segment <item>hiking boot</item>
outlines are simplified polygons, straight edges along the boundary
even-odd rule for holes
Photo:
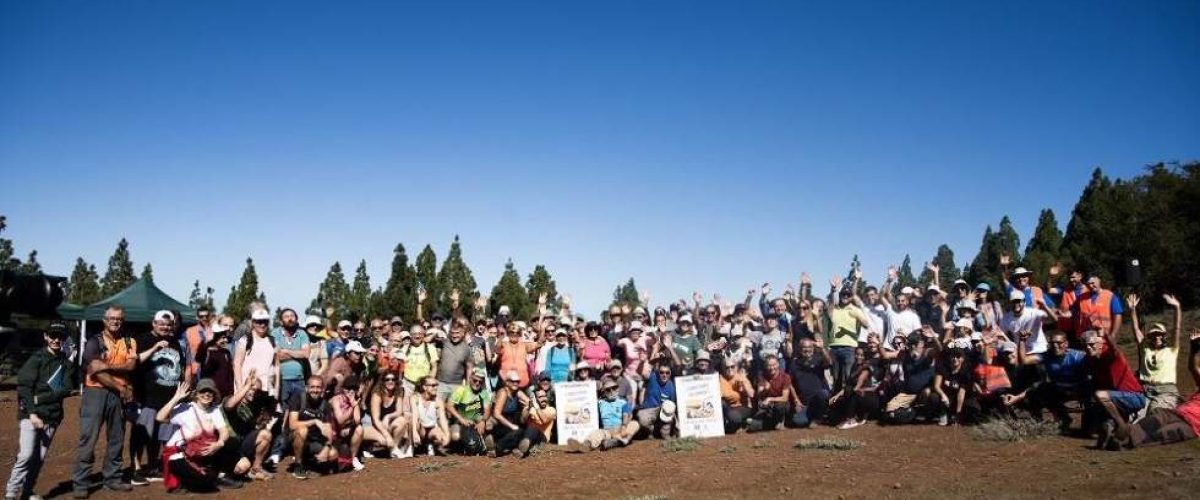
[[[291,473],[294,478],[300,480],[306,480],[310,477],[308,472],[305,467],[301,464],[296,464]]]
[[[221,477],[217,479],[217,485],[222,489],[239,489],[243,487],[243,483],[235,479],[228,477]]]
[[[104,487],[112,491],[121,492],[128,492],[133,490],[133,486],[131,484],[118,481],[113,481],[105,483]]]

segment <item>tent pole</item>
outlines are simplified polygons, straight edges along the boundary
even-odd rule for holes
[[[80,337],[78,346],[76,348],[76,352],[75,354],[78,358],[77,363],[82,366],[82,353],[86,339],[86,317],[80,320]]]

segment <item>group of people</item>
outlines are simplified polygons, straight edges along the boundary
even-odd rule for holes
[[[1062,286],[1038,287],[1024,268],[1004,273],[1004,289],[957,280],[951,289],[898,285],[894,267],[880,286],[867,286],[857,270],[851,279],[831,278],[828,294],[818,297],[808,276],[776,297],[767,283],[737,304],[695,296],[659,307],[615,305],[590,322],[575,313],[567,296],[554,308],[543,295],[532,318],[513,318],[508,307],[486,316],[484,298],[461,311],[457,291],[451,293],[453,315],[424,314],[425,293],[418,294],[417,321],[408,324],[400,317],[331,322],[333,309],[303,318],[291,308],[274,315],[255,302],[242,323],[201,306],[195,324],[183,329],[179,312],[158,311],[148,332],[128,332],[119,306],[105,310],[102,331],[86,340],[76,358],[63,351],[68,327],[56,322],[45,333],[45,346],[23,366],[18,377],[20,446],[5,498],[29,498],[63,412],[63,399],[80,392],[80,434],[72,479],[76,498],[85,498],[98,486],[121,492],[161,480],[170,493],[238,488],[246,481],[273,479],[290,456],[289,474],[298,479],[365,468],[365,459],[451,454],[527,457],[539,444],[557,439],[555,383],[592,380],[598,392],[598,430],[567,442],[572,451],[610,450],[640,439],[669,439],[679,434],[675,377],[706,374],[717,378],[726,433],[764,432],[785,427],[833,426],[847,430],[874,419],[883,424],[971,425],[990,418],[1054,418],[1064,432],[1097,438],[1098,448],[1115,450],[1194,439],[1200,430],[1200,393],[1182,399],[1176,386],[1177,357],[1184,337],[1180,302],[1168,294],[1163,299],[1174,311],[1174,324],[1140,325],[1137,295],[1123,301],[1094,278],[1073,272]],[[1138,347],[1135,367],[1118,348],[1123,316],[1128,309]],[[1190,328],[1190,372],[1200,383],[1200,329]],[[105,443],[100,484],[91,483],[95,445],[103,433]],[[123,474],[126,444],[131,473]]]

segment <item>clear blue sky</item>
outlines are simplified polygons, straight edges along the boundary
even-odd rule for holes
[[[412,257],[429,242],[442,258],[456,233],[483,292],[490,290],[510,256],[524,275],[541,262],[593,318],[619,283],[631,276],[658,301],[689,296],[693,288],[733,297],[764,281],[796,281],[802,269],[823,280],[858,252],[871,279],[909,252],[918,266],[945,241],[963,265],[976,254],[984,227],[1011,215],[1025,243],[1042,208],[1054,208],[1062,225],[1094,166],[1116,176],[1133,176],[1148,162],[1200,157],[1200,2],[891,2],[850,6],[801,2],[383,2],[65,1],[0,3],[0,204],[19,254],[36,248],[47,272],[68,274],[77,255],[103,268],[118,239],[129,238],[136,267],[152,261],[160,286],[184,299],[196,277],[217,289],[220,303],[252,255],[271,305],[306,306],[332,261],[350,269],[365,257],[376,286],[386,280],[393,246],[403,241]]]

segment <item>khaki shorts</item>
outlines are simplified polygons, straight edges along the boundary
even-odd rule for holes
[[[899,393],[889,400],[885,406],[885,412],[893,412],[900,409],[912,407],[917,399],[918,395],[914,394]]]

